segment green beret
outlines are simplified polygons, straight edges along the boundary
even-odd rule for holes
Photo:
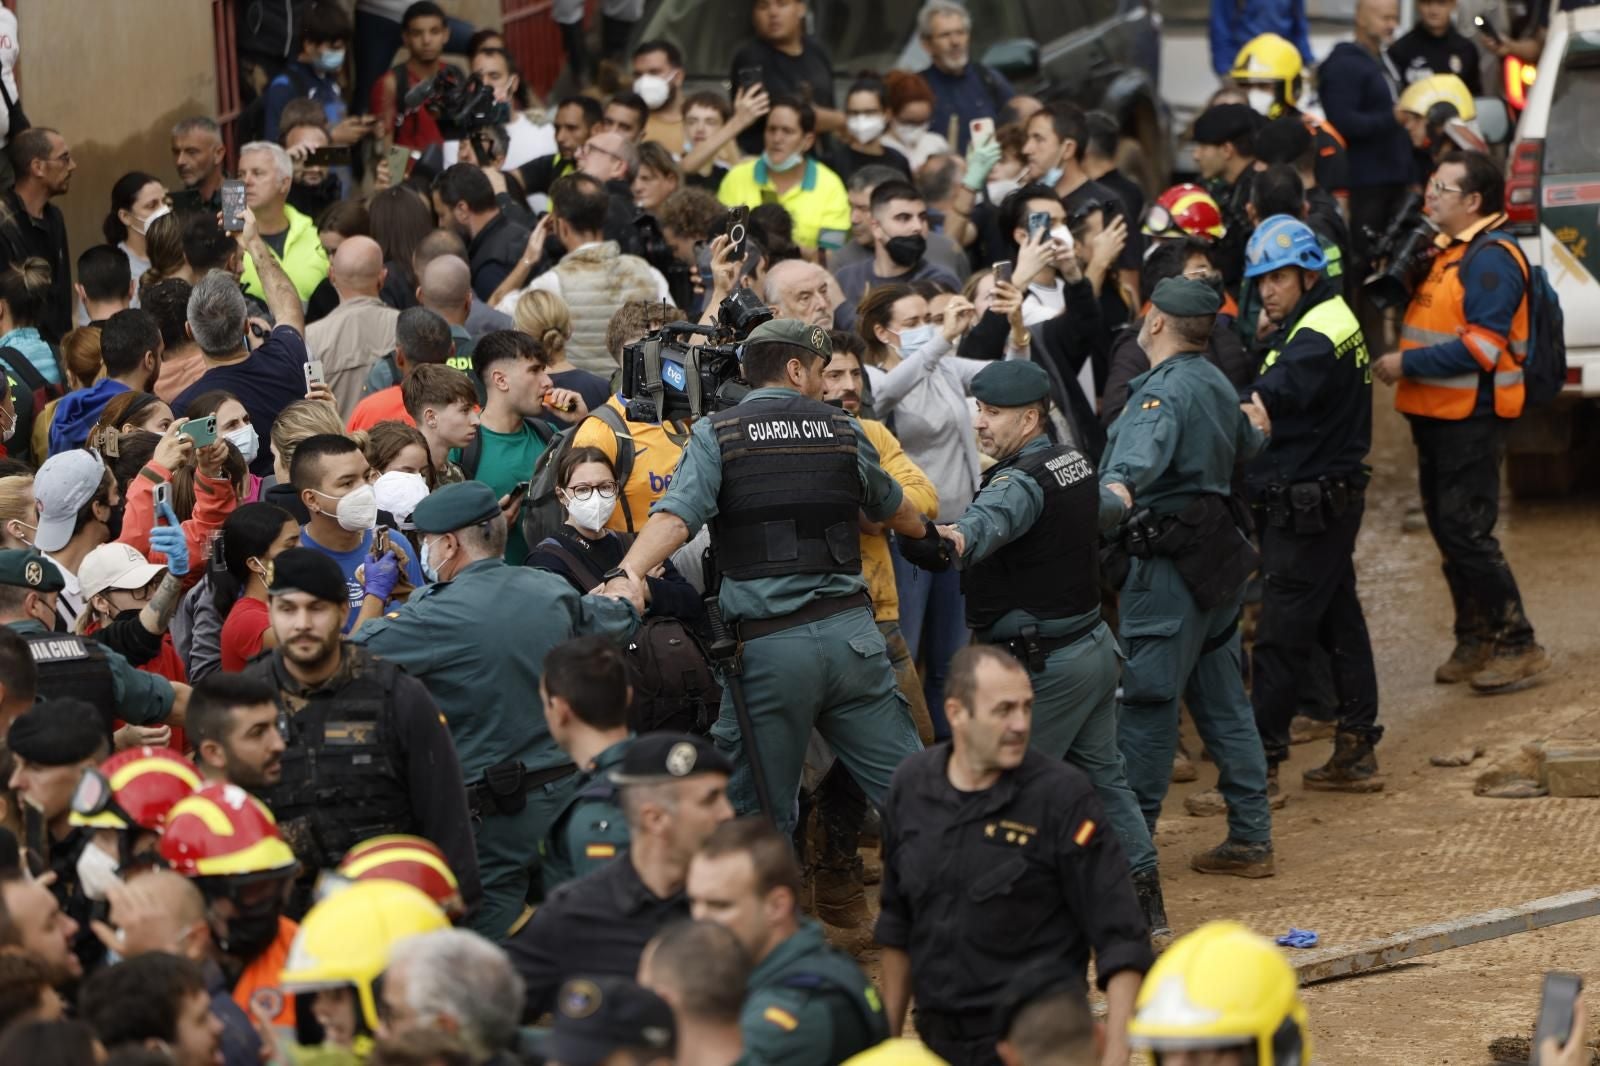
[[[439,487],[417,504],[412,513],[411,520],[416,530],[422,533],[439,534],[452,532],[488,521],[501,513],[495,492],[481,481],[463,481]]]
[[[1050,379],[1046,369],[1034,363],[1020,360],[993,362],[982,369],[972,380],[970,388],[971,395],[980,402],[998,407],[1020,407],[1048,399],[1050,395]]]
[[[1213,286],[1204,281],[1179,277],[1168,277],[1159,282],[1155,288],[1151,298],[1153,305],[1168,314],[1179,317],[1193,317],[1216,314],[1221,308],[1221,297]]]
[[[64,579],[59,569],[35,549],[0,550],[0,584],[27,588],[42,593],[56,592],[64,589]]]
[[[795,319],[772,319],[756,327],[744,340],[746,345],[762,342],[774,342],[790,344],[803,348],[826,361],[831,358],[833,351],[828,331],[820,326],[814,326]]]

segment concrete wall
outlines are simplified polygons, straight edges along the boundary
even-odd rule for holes
[[[16,4],[19,23],[21,98],[31,122],[61,130],[77,165],[69,194],[54,201],[66,217],[73,256],[103,240],[99,229],[109,207],[111,185],[125,172],[140,168],[175,186],[177,182],[170,155],[170,129],[178,119],[195,113],[215,115],[217,99],[211,0],[21,0]]]

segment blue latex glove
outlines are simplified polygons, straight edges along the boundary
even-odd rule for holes
[[[1275,941],[1278,945],[1296,948],[1309,948],[1317,946],[1319,939],[1317,932],[1291,927],[1288,933],[1278,936]]]
[[[401,577],[401,572],[398,560],[392,552],[385,552],[380,558],[369,554],[363,568],[363,589],[365,595],[375,596],[385,603],[391,599],[393,592]]]
[[[965,187],[974,192],[979,192],[984,189],[988,175],[1001,158],[1002,150],[997,140],[992,136],[980,141],[975,141],[970,144],[967,154],[965,171],[962,182]]]
[[[188,547],[184,532],[169,505],[161,505],[157,511],[158,519],[164,520],[167,524],[153,526],[150,535],[150,545],[153,552],[158,552],[166,556],[168,571],[175,576],[182,577],[188,574],[190,562]]]

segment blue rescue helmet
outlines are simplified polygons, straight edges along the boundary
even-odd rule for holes
[[[1284,214],[1268,217],[1258,225],[1248,242],[1245,259],[1244,278],[1256,278],[1285,267],[1298,267],[1304,270],[1322,272],[1327,266],[1327,258],[1315,233],[1306,223]]]

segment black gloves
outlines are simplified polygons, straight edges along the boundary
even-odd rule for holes
[[[919,568],[933,572],[943,572],[949,570],[953,563],[954,555],[951,542],[941,537],[932,521],[924,518],[925,531],[923,538],[913,539],[902,535],[897,537],[900,554],[906,561]]]

